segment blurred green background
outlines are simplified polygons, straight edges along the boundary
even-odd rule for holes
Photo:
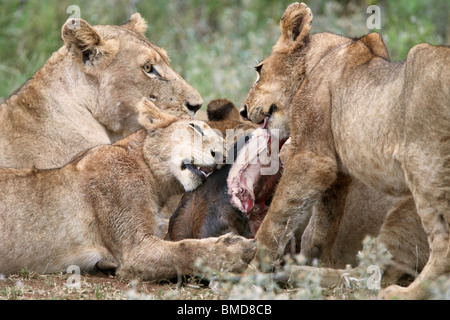
[[[126,0],[97,1],[52,0],[0,0],[0,102],[25,82],[62,44],[60,37],[61,27],[70,15],[66,10],[69,5],[78,5],[81,10],[81,17],[92,24],[122,24],[135,12],[140,12],[150,25],[147,34],[148,39],[167,51],[174,67],[189,83],[199,90],[205,102],[215,98],[229,98],[239,107],[255,79],[254,66],[271,52],[271,48],[279,37],[279,21],[286,7],[293,1],[289,0]],[[428,1],[424,0],[400,1],[350,0],[344,1],[315,0],[306,2],[313,12],[312,32],[328,31],[354,37],[368,33],[366,21],[370,14],[366,13],[367,6],[374,4],[381,8],[381,30],[375,30],[382,35],[390,53],[392,61],[402,60],[413,45],[423,42],[435,44],[450,44],[450,27],[449,20],[450,4],[448,0]]]

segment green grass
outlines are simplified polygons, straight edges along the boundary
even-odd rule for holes
[[[151,41],[167,50],[174,68],[191,84],[198,89],[206,102],[215,98],[228,98],[240,106],[255,78],[252,67],[269,54],[279,35],[279,20],[291,0],[203,0],[181,1],[140,0],[110,1],[3,0],[0,5],[0,101],[25,82],[62,44],[60,37],[61,26],[71,14],[66,12],[68,6],[74,4],[80,7],[81,17],[92,24],[122,24],[137,10],[149,23],[149,29],[146,35]],[[369,4],[378,4],[381,9],[381,30],[375,30],[382,34],[394,61],[404,59],[409,49],[415,44],[422,42],[441,44],[450,43],[450,29],[447,23],[449,17],[450,5],[447,0],[427,1],[423,0],[405,1],[339,1],[316,0],[307,2],[314,14],[312,32],[329,31],[350,36],[360,36],[369,32],[366,26],[367,14],[366,9]]]

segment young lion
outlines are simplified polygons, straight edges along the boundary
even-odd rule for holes
[[[266,247],[270,256],[275,257],[285,245],[293,231],[315,205],[318,223],[313,234],[312,249],[317,255],[327,241],[328,230],[335,224],[339,224],[350,182],[355,179],[379,191],[395,195],[411,195],[430,244],[430,257],[424,269],[408,288],[392,286],[383,291],[383,297],[425,298],[428,292],[423,284],[439,276],[450,272],[450,138],[450,93],[448,85],[450,81],[450,47],[419,44],[411,49],[406,60],[399,63],[390,63],[388,54],[380,36],[374,33],[357,39],[353,39],[329,33],[309,34],[313,14],[305,4],[294,3],[287,8],[281,20],[281,35],[270,56],[257,66],[259,77],[245,101],[242,113],[255,123],[266,123],[269,129],[278,128],[284,136],[290,135],[292,139],[289,159],[268,213],[256,237],[260,248]]]
[[[85,20],[69,19],[62,28],[62,38],[65,44],[25,84],[0,105],[0,167],[29,168],[33,166],[41,169],[59,167],[67,163],[78,153],[92,147],[116,141],[140,129],[135,106],[142,96],[148,97],[159,107],[178,115],[188,114],[192,115],[202,106],[202,99],[198,92],[188,84],[172,69],[165,51],[149,42],[143,35],[147,29],[146,21],[137,12],[123,26],[89,25]]]
[[[199,186],[216,166],[216,157],[222,157],[222,141],[212,129],[203,122],[194,120],[179,120],[174,116],[162,112],[145,98],[140,105],[139,123],[146,128],[112,145],[99,146],[84,152],[62,168],[42,170],[0,169],[0,273],[14,273],[24,268],[41,273],[64,271],[71,265],[77,265],[82,270],[89,271],[95,267],[102,268],[117,267],[117,276],[150,279],[172,278],[180,274],[193,274],[195,258],[202,258],[208,266],[216,269],[227,268],[232,271],[242,270],[253,257],[255,250],[254,242],[238,236],[226,235],[216,238],[171,242],[165,241],[154,236],[156,230],[155,215],[159,208],[171,194],[184,190],[189,191]],[[202,139],[202,145],[194,143],[196,137]]]
[[[231,167],[230,161],[227,161],[219,170],[215,170],[201,186],[194,191],[185,193],[178,202],[171,215],[165,239],[175,241],[191,238],[197,239],[221,235],[230,232],[247,237],[251,236],[247,216],[232,206],[230,202],[230,197],[227,193],[227,187],[226,182],[229,171]],[[226,149],[233,148],[234,154],[234,158],[237,154],[237,147],[234,140],[227,136],[227,130],[229,135],[233,132],[232,138],[238,138],[240,135],[244,139],[245,134],[250,134],[257,126],[247,121],[243,121],[240,116],[237,107],[230,101],[226,99],[214,99],[208,103],[207,108],[208,122],[209,126],[219,131],[229,144]]]

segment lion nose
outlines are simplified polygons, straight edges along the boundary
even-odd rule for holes
[[[244,105],[242,109],[240,110],[240,114],[243,120],[245,120],[249,121],[247,111],[247,105]]]
[[[203,103],[197,104],[192,104],[187,101],[184,104],[188,110],[189,110],[195,113],[196,112],[201,108],[202,104]]]

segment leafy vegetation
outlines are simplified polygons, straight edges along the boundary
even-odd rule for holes
[[[68,0],[3,0],[0,5],[0,100],[4,99],[27,80],[62,44],[60,37],[61,25],[74,13],[66,10],[70,4],[79,6],[81,17],[93,24],[122,24],[135,12],[140,12],[149,22],[148,39],[168,51],[173,67],[200,92],[206,102],[215,98],[227,98],[240,105],[254,80],[255,74],[252,67],[269,54],[279,35],[279,20],[285,9],[294,0],[194,0],[190,1],[180,0],[163,1],[155,0],[112,0],[108,1]],[[437,44],[450,43],[450,28],[448,24],[450,5],[446,0],[427,1],[423,0],[403,1],[346,0],[342,1],[314,0],[307,3],[313,11],[314,17],[312,32],[329,31],[350,36],[360,36],[371,31],[366,26],[366,20],[371,15],[366,13],[367,6],[374,4],[381,8],[381,29],[376,31],[382,34],[394,61],[404,59],[409,49],[415,44],[422,42]]]

